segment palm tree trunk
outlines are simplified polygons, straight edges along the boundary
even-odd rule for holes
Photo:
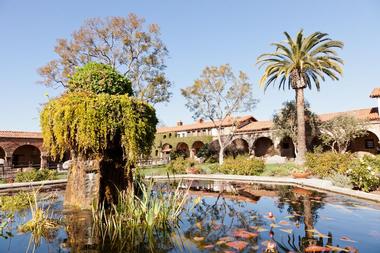
[[[296,97],[297,117],[297,129],[298,127],[297,135],[297,155],[296,159],[297,163],[302,165],[303,164],[305,160],[306,146],[305,123],[304,94],[304,88],[297,88],[295,89],[296,93]]]

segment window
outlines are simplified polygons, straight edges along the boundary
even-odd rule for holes
[[[169,138],[173,137],[172,136],[171,132],[170,134],[169,132]]]
[[[155,151],[155,156],[158,156],[158,150]]]
[[[289,149],[290,147],[289,143],[282,143],[282,148],[285,149]]]
[[[166,135],[163,135],[163,139],[166,139]]]
[[[373,139],[366,139],[365,142],[365,148],[367,149],[371,149],[375,148],[375,143]]]

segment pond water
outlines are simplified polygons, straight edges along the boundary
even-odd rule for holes
[[[193,181],[180,183],[185,187],[191,185],[190,192],[191,198],[185,210],[181,215],[179,226],[158,243],[152,251],[157,252],[315,252],[361,252],[365,253],[380,252],[380,205],[344,196],[328,193],[322,193],[295,187],[253,184],[201,181]],[[21,234],[18,230],[18,226],[31,218],[30,210],[24,210],[15,213],[9,224],[0,230],[0,252],[41,252],[45,253],[56,252],[112,252],[107,247],[103,247],[93,235],[90,212],[64,210],[62,192],[58,192],[58,198],[51,201],[45,201],[40,204],[54,211],[54,216],[60,219],[62,226],[53,233],[47,235],[36,245],[30,233]],[[3,222],[8,214],[2,212]],[[146,252],[144,247],[139,251]]]

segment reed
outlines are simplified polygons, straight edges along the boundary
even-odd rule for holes
[[[119,194],[118,202],[107,209],[103,204],[97,209],[93,209],[93,218],[97,229],[103,242],[103,246],[110,247],[115,250],[116,248],[121,251],[128,249],[134,251],[143,245],[153,252],[157,248],[159,244],[167,244],[171,232],[177,228],[181,213],[188,200],[188,190],[182,190],[179,186],[173,190],[154,190],[155,185],[153,181],[147,184],[139,183],[139,191],[120,191]]]

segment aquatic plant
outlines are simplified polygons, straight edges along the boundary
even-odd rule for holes
[[[12,212],[17,210],[21,210],[27,208],[29,205],[29,201],[31,194],[27,192],[19,192],[14,195],[10,195],[0,196],[0,209],[3,211],[10,211]]]
[[[117,204],[113,204],[107,209],[103,203],[99,208],[93,208],[93,219],[98,232],[102,240],[104,247],[110,247],[111,249],[123,251],[124,249],[133,250],[146,243],[150,251],[155,251],[156,245],[160,243],[164,240],[167,241],[169,233],[177,227],[180,215],[188,199],[188,191],[181,190],[179,186],[174,190],[169,189],[156,191],[154,188],[155,184],[151,182],[146,185],[142,183],[139,184],[139,190],[131,191],[120,191]]]
[[[19,226],[18,230],[22,233],[30,232],[34,243],[37,247],[40,243],[42,237],[47,239],[52,238],[54,233],[58,228],[59,222],[55,219],[52,218],[52,213],[50,213],[50,208],[43,209],[39,206],[38,199],[38,190],[33,192],[33,194],[29,194],[28,200],[31,213],[31,219],[25,223]]]

